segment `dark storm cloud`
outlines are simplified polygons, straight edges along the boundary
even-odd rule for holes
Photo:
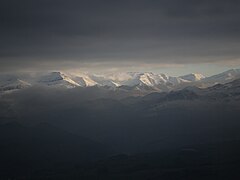
[[[110,0],[71,0],[67,1],[59,0],[43,0],[39,1],[27,0],[6,0],[0,2],[0,57],[1,69],[14,66],[20,67],[37,65],[43,63],[53,63],[60,64],[68,61],[76,63],[117,62],[131,61],[137,63],[159,63],[168,64],[210,62],[228,59],[238,59],[240,56],[239,42],[240,36],[240,13],[239,8],[240,2],[236,0],[204,0],[200,1],[186,0],[127,0],[116,1]]]

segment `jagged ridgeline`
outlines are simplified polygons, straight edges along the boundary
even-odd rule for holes
[[[216,84],[223,84],[231,81],[240,77],[240,69],[232,69],[227,71],[210,77],[206,77],[201,74],[193,74],[195,73],[184,75],[185,76],[174,77],[163,74],[156,74],[149,72],[144,73],[140,72],[115,73],[102,75],[78,73],[73,74],[66,72],[57,72],[35,73],[27,73],[5,74],[0,74],[0,92],[4,93],[36,86],[67,88],[86,87],[90,87],[94,86],[103,87],[113,90],[117,90],[132,93],[129,95],[142,95],[147,94],[153,92],[167,92],[173,90],[177,90],[182,89],[189,86],[193,86],[197,87],[204,88],[212,86]]]

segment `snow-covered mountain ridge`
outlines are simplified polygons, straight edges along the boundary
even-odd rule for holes
[[[71,88],[80,87],[99,86],[103,87],[107,86],[113,89],[142,91],[157,92],[172,91],[170,90],[181,89],[190,86],[199,87],[203,88],[213,86],[217,84],[223,84],[239,78],[240,78],[240,69],[232,69],[210,77],[205,77],[204,75],[191,73],[186,75],[177,77],[169,76],[165,74],[155,74],[151,72],[137,72],[115,73],[104,75],[89,74],[89,73],[74,74],[66,72],[56,72],[36,73],[32,73],[0,74],[0,92],[11,91],[21,89],[37,85],[39,86]]]

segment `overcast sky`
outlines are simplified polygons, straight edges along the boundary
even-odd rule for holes
[[[181,74],[185,71],[202,71],[209,75],[224,69],[235,67],[240,67],[240,0],[120,0],[1,0],[0,5],[0,71],[43,70],[66,70],[77,69],[87,71],[167,71],[171,74]]]

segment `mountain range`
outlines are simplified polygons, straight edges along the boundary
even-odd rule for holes
[[[217,84],[208,88],[188,87],[178,90],[167,92],[156,92],[143,96],[130,96],[128,92],[126,96],[119,97],[119,91],[96,86],[83,88],[73,88],[65,90],[57,88],[27,88],[17,92],[3,95],[0,98],[0,124],[16,121],[28,125],[36,125],[40,123],[48,123],[66,131],[87,138],[111,148],[117,152],[137,153],[142,152],[156,151],[160,148],[168,148],[195,143],[194,138],[206,143],[212,140],[216,141],[240,138],[239,129],[240,126],[239,121],[240,79],[237,79],[224,84]]]
[[[27,179],[42,179],[46,178],[51,179],[145,179],[145,177],[154,177],[151,179],[170,179],[166,174],[171,174],[172,179],[187,179],[193,179],[201,173],[204,178],[199,179],[220,179],[217,177],[228,177],[223,179],[228,179],[230,173],[236,179],[240,165],[239,157],[240,141],[239,105],[240,99],[240,86],[239,69],[231,70],[209,77],[204,77],[199,74],[191,74],[179,77],[169,77],[163,74],[143,73],[121,73],[102,76],[86,75],[73,75],[65,73],[56,72],[28,74],[1,75],[2,94],[0,98],[0,137],[1,143],[0,168],[0,179]],[[131,96],[139,94],[143,96]]]
[[[23,89],[34,86],[55,87],[67,88],[84,87],[89,87],[94,86],[110,88],[110,89],[130,92],[139,92],[136,94],[147,94],[153,92],[168,92],[174,90],[179,90],[189,86],[204,88],[213,86],[217,84],[223,84],[234,80],[240,78],[240,69],[230,69],[230,70],[208,77],[201,74],[197,74],[193,73],[182,76],[177,77],[169,76],[165,74],[155,74],[151,72],[137,72],[115,73],[105,75],[87,74],[82,73],[78,74],[59,72],[30,73],[24,73],[0,74],[0,92],[11,92],[16,90]]]

